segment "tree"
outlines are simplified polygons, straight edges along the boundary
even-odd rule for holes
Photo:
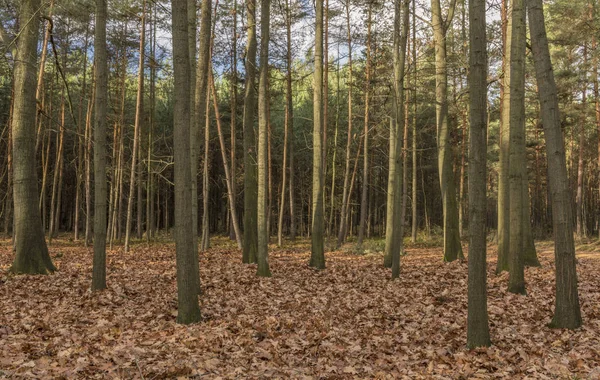
[[[137,91],[133,146],[131,156],[131,162],[130,181],[125,234],[125,252],[129,251],[129,246],[131,229],[134,195],[136,182],[136,177],[139,153],[141,125],[143,116],[144,79],[145,43],[145,12],[146,2],[144,0],[142,10],[140,33],[139,58],[138,71],[138,86]],[[141,181],[139,177],[137,181]],[[140,217],[137,221],[141,221]]]
[[[247,39],[245,69],[246,72],[244,106],[243,126],[244,172],[244,217],[243,224],[244,228],[243,249],[243,263],[255,263],[257,259],[258,242],[257,209],[258,200],[256,191],[258,185],[256,159],[256,148],[254,126],[254,120],[256,101],[256,89],[255,85],[256,77],[256,52],[257,48],[256,33],[256,0],[246,0],[247,24]]]
[[[522,164],[526,162],[525,149],[525,39],[526,35],[525,16],[525,0],[513,0],[511,12],[510,55],[510,79],[509,83],[510,93],[509,131],[510,138],[509,155],[509,197],[510,201],[509,208],[510,229],[509,238],[509,263],[510,273],[508,290],[513,293],[525,294],[524,269],[523,257],[524,241],[523,227],[524,221],[524,209],[528,207],[524,200],[523,183],[526,174]]]
[[[37,51],[37,43],[39,24],[39,20],[37,16],[40,6],[40,0],[24,0],[19,3],[19,18],[22,29],[19,33],[14,64],[14,97],[12,127],[13,168],[14,232],[16,255],[10,270],[14,273],[39,274],[46,274],[56,270],[50,258],[43,231],[38,203],[39,199],[35,159],[35,134],[36,106],[35,91]]]
[[[208,142],[209,132],[208,115],[208,83],[211,52],[211,18],[212,4],[211,0],[203,0],[201,7],[198,61],[197,65],[195,99],[195,117],[194,132],[198,141],[198,147],[200,144],[201,135],[200,131],[205,128],[205,151],[203,177],[203,201],[204,199],[202,230],[201,249],[206,251],[209,247],[208,214]],[[192,168],[197,164],[192,163]],[[195,177],[191,180],[195,182]]]
[[[403,248],[403,232],[404,234],[402,215],[402,191],[403,169],[402,162],[403,134],[405,119],[404,97],[405,93],[404,88],[406,53],[409,25],[409,10],[410,0],[395,0],[394,37],[393,58],[394,72],[393,123],[390,133],[390,157],[389,161],[390,167],[388,181],[388,189],[392,188],[391,195],[391,203],[388,194],[388,215],[391,215],[391,227],[386,226],[386,256],[389,255],[391,259],[392,279],[398,278],[400,270],[400,254]]]
[[[94,131],[94,228],[94,250],[92,284],[92,290],[101,290],[106,288],[106,247],[107,213],[106,207],[107,199],[106,152],[106,134],[108,78],[106,35],[107,11],[106,0],[96,0],[96,19],[94,44],[95,76],[96,89],[95,100]]]
[[[568,179],[563,135],[561,128],[557,90],[551,63],[543,11],[543,4],[541,0],[528,0],[527,4],[532,48],[544,131],[548,152],[547,156],[548,172],[553,174],[548,176],[551,194],[556,270],[556,287],[555,312],[550,326],[557,328],[568,328],[573,329],[581,326],[582,321],[578,293],[575,250],[573,232],[573,220],[571,202],[571,192]]]
[[[177,323],[185,324],[199,322],[201,317],[198,302],[198,275],[197,267],[193,262],[198,260],[195,250],[193,224],[189,222],[193,218],[190,160],[190,85],[190,71],[187,6],[187,0],[171,0],[172,14],[173,57],[174,73],[174,150],[175,210],[176,271],[177,275],[178,307]]]
[[[323,0],[316,0],[315,49],[315,66],[313,80],[313,153],[312,194],[312,213],[311,236],[312,242],[311,251],[310,266],[319,269],[325,269],[324,243],[323,186],[323,165],[322,154],[323,112]],[[342,219],[339,223],[343,223]]]
[[[468,179],[469,205],[469,249],[468,272],[468,306],[467,329],[467,347],[472,348],[491,345],[487,310],[486,269],[486,196],[487,122],[487,62],[485,0],[470,0],[469,5],[469,35],[470,41],[469,64],[470,68],[468,81],[470,106],[469,167]]]
[[[260,63],[259,89],[258,98],[259,133],[258,140],[258,202],[257,209],[258,221],[257,219],[258,243],[257,259],[258,263],[257,275],[264,277],[271,277],[268,262],[268,252],[269,230],[267,213],[269,212],[268,203],[268,185],[267,181],[268,161],[268,129],[269,119],[268,104],[269,100],[268,95],[268,77],[269,69],[268,65],[270,20],[270,0],[261,0],[261,40]]]
[[[437,142],[438,146],[438,166],[443,205],[444,255],[444,261],[448,262],[464,258],[460,240],[458,209],[453,171],[453,161],[450,143],[450,129],[448,121],[448,79],[446,49],[446,35],[454,14],[456,2],[451,2],[445,20],[442,14],[440,0],[432,0],[431,4],[435,51],[436,109]]]

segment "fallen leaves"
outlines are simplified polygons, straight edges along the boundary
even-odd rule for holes
[[[528,296],[516,296],[505,292],[507,275],[493,275],[493,264],[488,267],[488,285],[490,325],[494,346],[471,351],[465,350],[467,264],[443,263],[440,249],[409,249],[402,261],[401,279],[392,282],[380,255],[355,256],[341,252],[327,253],[327,270],[315,271],[307,267],[309,251],[304,247],[269,252],[273,278],[256,278],[255,267],[241,264],[241,252],[230,248],[214,248],[199,256],[203,293],[200,297],[203,322],[189,327],[175,324],[176,307],[175,256],[173,244],[137,245],[127,254],[120,249],[108,253],[108,290],[98,293],[89,292],[92,251],[57,240],[50,253],[63,252],[63,256],[53,258],[60,271],[50,276],[5,276],[0,286],[0,376],[43,378],[212,378],[492,378],[547,378],[600,375],[600,288],[599,283],[600,255],[579,256],[579,278],[584,327],[575,331],[547,329],[553,311],[554,277],[551,251],[540,252],[541,268],[526,269]],[[7,240],[0,247],[0,268],[4,274],[13,257]]]

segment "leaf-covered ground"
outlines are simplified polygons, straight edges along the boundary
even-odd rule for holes
[[[94,295],[90,291],[92,250],[58,240],[50,249],[59,272],[48,276],[10,276],[5,273],[13,257],[8,241],[0,241],[0,377],[129,379],[200,378],[507,378],[600,378],[600,253],[579,253],[579,275],[584,327],[575,331],[547,329],[553,308],[553,259],[551,245],[539,246],[542,268],[526,269],[528,296],[518,296],[506,293],[507,275],[494,276],[495,254],[491,247],[488,277],[490,326],[494,345],[490,348],[466,351],[467,264],[443,264],[440,249],[410,248],[402,261],[401,279],[391,282],[390,273],[381,266],[382,254],[357,256],[347,252],[327,253],[327,270],[319,272],[308,268],[308,247],[302,246],[269,252],[273,278],[260,279],[255,276],[256,267],[241,264],[240,252],[231,248],[214,248],[200,256],[202,287],[201,305],[204,321],[188,327],[176,324],[175,252],[172,244],[137,245],[127,255],[120,249],[108,253],[108,290]]]

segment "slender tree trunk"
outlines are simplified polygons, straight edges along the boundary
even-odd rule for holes
[[[96,91],[96,82],[95,79],[92,88],[92,93],[91,100],[88,105],[86,120],[85,136],[86,146],[84,158],[85,162],[86,179],[85,184],[86,208],[85,235],[85,246],[87,247],[91,242],[91,234],[92,236],[91,224],[92,208],[91,191],[92,173],[91,166],[92,156],[91,158],[92,150],[92,110],[95,103]],[[96,78],[96,70],[94,64],[93,76]]]
[[[233,0],[233,5],[232,16],[233,20],[232,31],[232,55],[230,99],[230,124],[231,146],[230,154],[231,160],[231,173],[233,180],[232,185],[232,189],[234,204],[229,207],[235,209],[237,201],[237,175],[236,152],[236,141],[237,119],[237,86],[238,82],[237,63],[237,0]],[[235,230],[233,224],[233,219],[230,214],[229,233],[230,240],[235,240]]]
[[[211,31],[212,19],[211,21],[212,4],[212,0],[203,0],[201,6],[198,60],[196,78],[195,103],[195,125],[194,129],[199,146],[200,142],[200,132],[204,127],[204,149],[203,172],[203,218],[202,225],[201,250],[206,251],[209,247],[208,202],[208,154],[210,133],[209,110],[209,100],[210,96],[208,88],[208,83],[211,54]]]
[[[403,138],[402,132],[404,120],[404,79],[407,43],[409,27],[409,10],[410,0],[395,0],[394,43],[393,57],[394,61],[394,101],[393,105],[395,117],[393,129],[394,148],[393,163],[390,157],[390,164],[394,166],[390,170],[390,178],[393,182],[392,191],[392,203],[388,205],[388,211],[392,216],[392,223],[391,228],[386,230],[386,255],[390,255],[392,272],[392,279],[398,278],[400,273],[400,257],[403,247],[403,242],[402,199],[402,182],[403,178],[401,156],[402,158]],[[391,235],[388,241],[388,231]]]
[[[244,110],[243,129],[244,139],[243,143],[244,155],[244,228],[243,263],[255,263],[258,247],[257,207],[258,201],[257,192],[258,184],[256,158],[256,138],[254,130],[254,126],[256,99],[256,54],[257,49],[256,32],[256,0],[246,0],[247,24],[247,39],[245,68],[246,74],[246,83],[244,103]]]
[[[43,87],[44,80],[45,66],[47,54],[47,49],[51,33],[52,33],[52,24],[49,22],[47,22],[46,30],[44,36],[44,41],[42,45],[42,49],[40,57],[40,62],[39,66],[40,68],[38,72],[36,91],[36,101],[42,103],[42,109],[43,107],[43,99],[44,95],[43,93],[44,85]],[[40,145],[43,138],[42,127],[42,117],[37,122],[38,127],[36,137],[36,143],[35,147],[36,157],[39,150]],[[54,0],[50,0],[50,3],[48,7],[48,17],[51,18],[54,6]]]
[[[35,16],[40,6],[40,0],[25,0],[20,2],[18,10],[21,29],[17,42],[17,50],[14,62],[14,106],[12,125],[13,166],[14,186],[13,196],[14,202],[14,222],[15,226],[14,237],[16,252],[15,259],[9,271],[16,273],[43,274],[56,270],[50,258],[44,236],[38,204],[37,177],[35,167],[35,122],[36,114],[35,81],[37,54],[37,40],[39,24],[39,19]]]
[[[323,153],[322,144],[323,122],[323,14],[323,0],[316,0],[316,21],[315,44],[315,67],[313,81],[313,160],[312,193],[312,212],[311,235],[312,240],[310,266],[317,269],[325,269],[324,240],[323,189],[323,161],[322,157]]]
[[[557,328],[568,328],[573,329],[581,326],[582,322],[578,293],[575,250],[572,222],[572,213],[570,205],[571,196],[568,181],[563,135],[561,129],[557,91],[552,69],[544,20],[542,0],[528,0],[527,4],[531,35],[531,41],[541,106],[543,124],[547,147],[548,172],[554,174],[548,177],[551,192],[553,227],[555,240],[556,284],[555,312],[550,326]]]
[[[448,90],[446,46],[447,29],[451,23],[455,9],[455,2],[450,3],[446,18],[443,17],[439,0],[431,0],[435,50],[436,84],[436,114],[438,157],[438,166],[443,205],[444,231],[444,261],[464,260],[458,228],[458,207],[456,197],[456,190],[453,173],[453,161],[450,143],[450,127],[448,121]]]
[[[172,17],[174,80],[175,85],[174,98],[174,131],[175,217],[175,231],[177,271],[178,306],[177,323],[186,324],[199,322],[201,317],[198,302],[198,278],[197,253],[194,249],[196,233],[193,229],[193,223],[189,222],[192,217],[192,202],[190,150],[190,67],[187,7],[187,0],[172,0]]]
[[[598,61],[598,56],[595,54],[593,58],[593,63],[592,78],[594,95],[595,109],[595,119],[598,137],[598,150],[597,172],[600,173],[600,96],[598,77],[599,64]],[[597,51],[597,41],[595,35],[592,35],[592,51]],[[598,233],[600,239],[600,207],[598,207],[598,218],[597,216],[598,224]],[[598,195],[599,203],[600,201],[600,174],[598,176],[598,187],[599,191]]]
[[[328,235],[331,235],[333,230],[334,230],[333,225],[335,210],[335,195],[336,169],[337,147],[338,134],[339,130],[340,108],[340,61],[338,58],[337,63],[336,78],[336,114],[334,138],[332,165],[331,185],[330,206],[330,211],[328,225]],[[337,55],[339,58],[340,52],[340,44],[338,40],[337,49]],[[341,26],[340,29],[341,32]]]
[[[268,243],[269,237],[268,214],[270,211],[268,208],[268,154],[268,130],[269,120],[268,105],[269,101],[268,94],[268,51],[270,24],[270,0],[261,0],[261,40],[258,106],[259,127],[258,132],[258,199],[257,216],[258,245],[257,258],[258,264],[257,275],[263,277],[270,277],[271,274],[268,263]]]
[[[145,17],[146,1],[144,0],[143,3],[141,21],[139,53],[138,76],[138,83],[134,129],[134,138],[131,159],[130,183],[125,232],[125,252],[129,251],[130,238],[133,208],[134,194],[136,182],[137,162],[139,147],[140,130],[143,116],[143,101],[144,71],[145,24]]]
[[[291,130],[293,134],[293,110],[292,87],[292,63],[291,30],[291,14],[289,0],[286,0],[285,16],[286,28],[286,42],[287,46],[286,55],[286,101],[285,110],[283,154],[282,179],[280,205],[278,223],[278,247],[282,247],[283,233],[283,221],[285,205],[287,162],[288,153],[291,137]],[[292,190],[290,182],[290,193]],[[290,194],[290,204],[292,199]],[[293,159],[290,156],[290,161]]]
[[[344,182],[342,196],[342,202],[340,216],[340,223],[336,248],[340,248],[345,240],[347,231],[346,218],[348,211],[346,207],[347,202],[350,176],[351,154],[352,132],[352,82],[353,78],[352,71],[352,40],[350,14],[350,1],[348,0],[345,2],[346,10],[347,38],[348,50],[348,64],[347,62],[348,74],[347,88],[348,94],[348,124],[346,150],[346,154],[344,178]]]
[[[7,188],[4,212],[4,231],[5,235],[8,235],[12,228],[13,222],[12,208],[13,202],[13,163],[12,140],[12,125],[14,105],[14,84],[13,86],[13,90],[11,94],[11,101],[7,126],[8,131],[7,148]]]
[[[416,11],[416,0],[412,0],[413,15],[412,22],[412,34],[413,78],[413,119],[412,142],[412,198],[412,224],[411,239],[414,244],[417,240],[418,220],[418,206],[417,191],[418,187],[417,166],[418,155],[417,150],[417,113],[418,109],[417,90],[418,80],[417,73],[417,60],[416,37],[416,17],[414,16]]]
[[[209,71],[209,84],[211,92],[214,109],[222,156],[222,157],[226,178],[228,197],[230,206],[234,204],[232,186],[233,179],[229,170],[230,167],[228,162],[223,134],[221,126],[220,115],[218,107],[218,100],[215,88],[213,75],[210,68]],[[239,249],[242,249],[241,231],[240,230],[236,211],[234,207],[229,210],[232,217],[232,221],[236,235],[237,244]]]
[[[472,348],[491,345],[487,309],[487,294],[486,283],[487,279],[486,262],[486,226],[487,130],[487,62],[485,0],[471,0],[469,4],[469,33],[470,43],[468,84],[470,96],[469,174],[468,178],[469,206],[469,242],[467,344],[468,348]]]
[[[101,290],[106,288],[106,260],[107,196],[106,157],[106,134],[108,78],[108,72],[106,38],[107,6],[106,0],[96,0],[96,16],[94,45],[96,93],[95,100],[94,131],[94,248],[92,283],[92,290]]]
[[[81,190],[83,179],[83,158],[84,145],[82,125],[83,125],[82,118],[84,106],[83,106],[86,95],[86,86],[88,57],[87,56],[89,40],[89,25],[86,29],[82,75],[82,88],[80,93],[79,112],[77,127],[77,152],[76,175],[76,188],[75,203],[74,207],[75,211],[74,220],[74,240],[77,241],[79,240],[81,205],[81,199],[82,197]]]
[[[584,73],[582,94],[581,113],[581,120],[579,124],[579,150],[578,155],[577,178],[576,205],[576,232],[578,237],[582,238],[586,235],[584,219],[583,189],[584,175],[584,159],[585,137],[585,126],[587,122],[587,118],[586,114],[587,110],[587,87],[588,85],[586,72]],[[586,69],[588,65],[587,52],[587,46],[584,41],[583,52],[583,65]]]
[[[369,157],[368,152],[369,146],[368,142],[369,126],[369,111],[370,89],[371,52],[371,26],[372,4],[371,1],[368,6],[367,31],[366,59],[365,74],[365,102],[364,133],[363,168],[363,174],[361,200],[360,223],[359,232],[357,242],[358,246],[362,245],[365,235],[367,216],[368,197],[369,163]]]

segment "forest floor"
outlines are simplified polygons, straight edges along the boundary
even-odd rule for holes
[[[49,250],[59,271],[49,276],[14,276],[6,274],[13,257],[9,240],[0,240],[0,378],[100,378],[104,379],[227,378],[524,378],[600,378],[600,245],[592,244],[578,253],[579,289],[585,326],[575,331],[549,329],[546,325],[552,317],[554,297],[553,249],[550,243],[537,244],[542,267],[526,269],[527,297],[507,293],[507,273],[495,276],[495,247],[490,247],[488,271],[489,314],[493,346],[470,351],[466,349],[467,263],[442,263],[441,248],[408,247],[399,281],[390,281],[390,271],[383,268],[381,252],[354,255],[351,250],[327,253],[327,270],[317,271],[308,268],[309,249],[306,241],[283,250],[272,247],[269,257],[273,278],[256,278],[254,265],[242,265],[240,252],[224,239],[213,239],[214,248],[199,256],[203,293],[200,299],[203,322],[185,327],[175,323],[176,307],[175,252],[173,243],[135,244],[129,254],[120,247],[108,253],[108,291],[90,293],[92,250],[66,240],[55,240]]]

